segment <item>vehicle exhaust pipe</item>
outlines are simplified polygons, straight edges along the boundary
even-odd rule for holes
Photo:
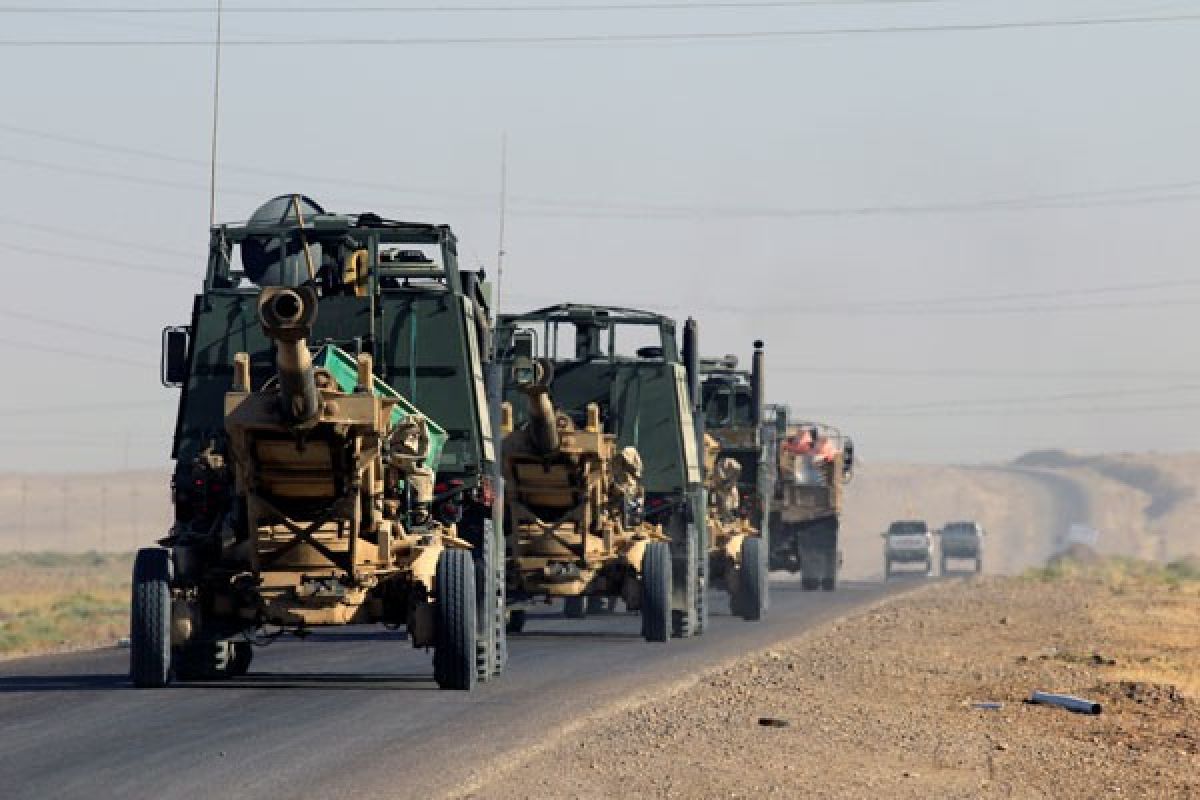
[[[764,415],[765,391],[765,360],[764,343],[761,339],[753,342],[754,349],[752,361],[752,372],[751,379],[753,424],[756,429],[761,425]]]

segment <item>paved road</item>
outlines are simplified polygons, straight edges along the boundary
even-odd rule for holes
[[[623,614],[569,622],[549,613],[531,618],[524,634],[513,638],[507,674],[471,693],[441,692],[432,683],[429,656],[408,646],[402,636],[373,628],[350,628],[314,635],[306,641],[284,640],[258,651],[250,675],[233,682],[181,685],[159,690],[133,690],[125,679],[127,652],[115,650],[0,662],[0,796],[7,798],[250,798],[429,797],[457,784],[488,760],[521,750],[578,715],[782,639],[876,601],[913,583],[849,584],[835,593],[803,593],[795,582],[774,582],[768,619],[757,624],[715,615],[710,632],[697,640],[649,644],[638,638],[638,618]]]

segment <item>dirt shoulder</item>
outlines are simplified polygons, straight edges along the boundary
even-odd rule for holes
[[[1187,575],[1125,564],[1081,575],[1052,570],[1022,578],[990,578],[936,585],[710,674],[677,694],[582,727],[467,796],[483,798],[612,797],[1022,797],[1087,798],[1102,796],[1200,797],[1200,584]],[[1101,716],[1084,716],[1021,702],[1034,689],[1081,695],[1104,704]],[[998,711],[972,707],[983,700],[1003,703]],[[761,725],[763,718],[784,721],[783,728]]]

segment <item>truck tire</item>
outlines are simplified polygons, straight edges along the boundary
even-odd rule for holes
[[[446,549],[439,556],[435,580],[435,617],[437,625],[433,663],[435,680],[440,688],[451,690],[472,690],[478,677],[476,657],[476,617],[477,597],[475,587],[475,566],[470,552],[462,549]]]
[[[926,577],[934,577],[934,563],[932,557],[929,557],[926,561]]]
[[[890,580],[892,576],[892,565],[890,560],[885,559],[885,581]]]
[[[947,560],[944,556],[940,560],[940,574],[944,575],[948,575]]]
[[[170,555],[167,550],[159,548],[142,548],[137,553],[133,569],[131,607],[130,676],[134,686],[140,688],[162,688],[171,681],[171,624]]]
[[[526,611],[523,609],[514,609],[508,612],[508,617],[506,625],[506,633],[522,633],[526,622]]]
[[[767,571],[762,548],[762,540],[757,537],[748,537],[743,540],[741,550],[741,563],[737,594],[734,599],[735,613],[747,621],[759,621],[765,612],[768,589]]]
[[[655,541],[649,544],[646,548],[642,564],[642,601],[641,605],[642,635],[648,642],[667,642],[670,638],[672,626],[672,597],[673,591],[671,551],[668,543]]]
[[[569,619],[585,619],[588,613],[587,602],[587,598],[583,596],[569,596],[564,599],[563,615]]]

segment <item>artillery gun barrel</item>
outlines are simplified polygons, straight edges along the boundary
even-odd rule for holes
[[[276,344],[276,366],[282,411],[287,421],[296,426],[307,424],[319,415],[321,408],[320,398],[315,381],[312,359],[307,344],[316,315],[317,299],[315,291],[310,287],[285,288],[271,287],[263,290],[257,307],[263,332]]]
[[[557,426],[557,415],[547,386],[537,384],[522,388],[529,400],[530,412],[529,430],[531,441],[540,454],[548,455],[558,450],[561,444]]]
[[[558,450],[561,444],[557,423],[557,414],[549,392],[549,384],[552,379],[553,370],[549,362],[521,356],[513,366],[513,377],[518,389],[528,398],[530,413],[528,428],[530,442],[539,454],[548,455]]]

